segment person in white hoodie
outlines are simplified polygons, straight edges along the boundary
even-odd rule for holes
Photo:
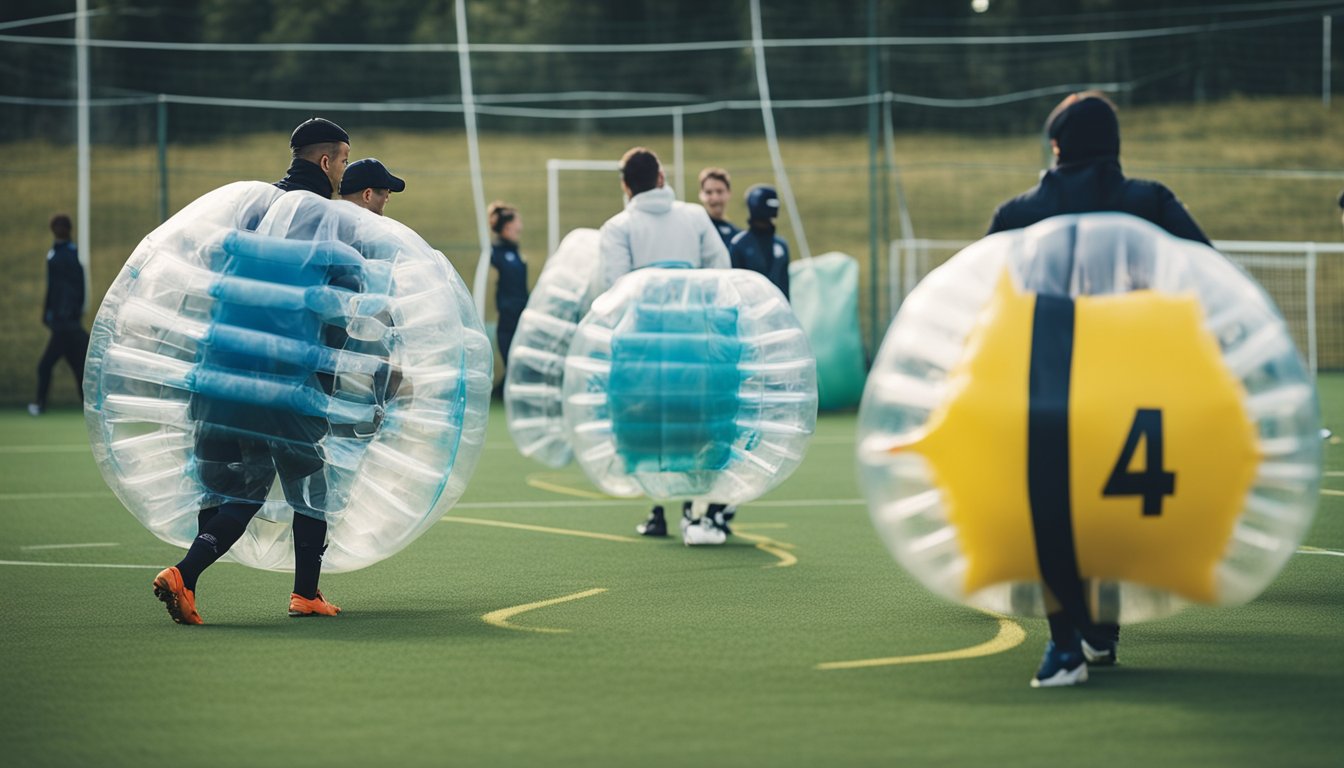
[[[633,147],[621,159],[622,188],[627,199],[624,210],[607,220],[601,227],[599,251],[601,291],[608,289],[624,274],[640,268],[674,263],[694,267],[730,269],[731,264],[727,250],[705,209],[701,205],[678,201],[672,188],[667,185],[657,154],[644,147]]]
[[[633,147],[621,157],[621,183],[627,202],[624,209],[606,221],[600,229],[598,282],[595,293],[599,294],[610,288],[623,275],[642,267],[676,265],[698,268],[731,269],[731,260],[718,231],[703,206],[677,201],[674,191],[668,186],[657,155],[646,147]],[[691,520],[692,505],[687,501],[683,507],[682,533],[685,544],[723,544],[729,531],[723,513],[724,505],[712,504],[706,514],[697,520]],[[655,506],[647,520],[636,528],[639,533],[648,536],[667,536],[667,528],[663,507]]]

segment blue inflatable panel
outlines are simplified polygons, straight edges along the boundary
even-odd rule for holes
[[[815,424],[816,402],[815,364],[806,339],[782,294],[761,275],[746,270],[643,269],[626,275],[596,301],[575,332],[564,369],[564,414],[569,440],[584,471],[603,491],[620,495],[632,485],[654,498],[695,498],[722,503],[744,503],[784,480],[801,461]]]

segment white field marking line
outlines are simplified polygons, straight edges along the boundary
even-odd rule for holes
[[[31,545],[21,546],[20,549],[26,551],[63,549],[86,548],[111,547],[120,546],[120,543],[110,542],[95,542],[93,543],[50,544],[46,545]]]
[[[1297,554],[1319,555],[1326,555],[1331,556],[1344,557],[1344,551],[1332,550],[1324,548],[1302,545],[1296,551]]]
[[[0,453],[56,453],[79,452],[91,452],[91,446],[87,444],[40,445],[20,445],[0,446]]]
[[[1019,624],[1012,620],[996,614],[986,613],[998,621],[999,629],[995,637],[987,642],[966,648],[950,651],[893,657],[848,661],[820,663],[814,668],[818,670],[842,670],[894,665],[962,660],[997,654],[1012,649],[1026,640],[1026,632]]]
[[[573,536],[625,543],[642,543],[644,539],[618,535],[533,525],[501,521],[451,516],[443,516],[442,521],[516,529],[534,532]]]
[[[17,566],[58,567],[92,568],[136,569],[162,570],[162,565],[111,564],[89,563],[34,562],[28,561],[22,561],[0,560],[0,565]]]
[[[528,627],[511,624],[508,619],[525,612],[588,597],[606,592],[607,588],[595,588],[568,595],[518,606],[501,609],[484,614],[481,618],[486,623],[504,629],[551,634],[570,633],[569,629],[541,627]]]
[[[1329,489],[1322,488],[1320,492],[1321,495],[1334,496],[1344,496],[1344,491]]]
[[[1335,477],[1344,477],[1344,471],[1324,471],[1323,474],[1324,476]]]
[[[32,501],[66,499],[90,499],[115,497],[111,490],[105,491],[83,492],[44,492],[22,493],[0,493],[0,501]]]

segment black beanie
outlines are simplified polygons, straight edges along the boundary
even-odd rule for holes
[[[1063,101],[1051,114],[1047,121],[1047,136],[1059,144],[1059,163],[1078,162],[1104,157],[1118,157],[1120,148],[1118,119],[1112,106],[1106,99],[1098,95],[1086,95],[1074,94]]]
[[[291,148],[296,149],[313,144],[335,142],[349,143],[349,136],[342,128],[333,122],[319,117],[314,117],[302,123],[296,127],[291,136],[290,144]]]

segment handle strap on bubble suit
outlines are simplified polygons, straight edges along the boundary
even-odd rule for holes
[[[1070,491],[1069,405],[1075,312],[1074,301],[1066,296],[1037,294],[1034,312],[1029,377],[1028,466],[1028,490],[1038,563],[1043,581],[1075,626],[1087,636],[1095,625],[1088,610],[1078,565],[1071,518]]]

